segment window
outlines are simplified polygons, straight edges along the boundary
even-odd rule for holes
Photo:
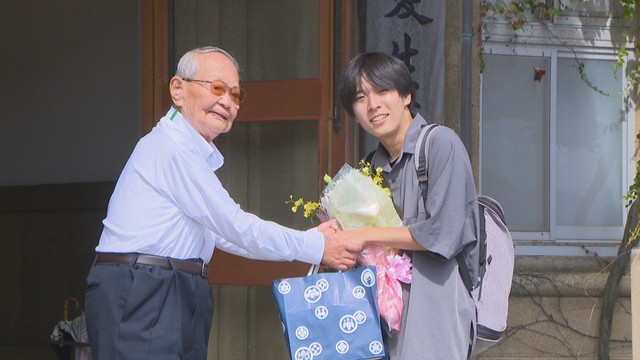
[[[630,183],[633,167],[633,122],[625,111],[621,93],[624,87],[624,69],[616,71],[613,51],[578,42],[571,48],[552,44],[563,34],[563,25],[551,25],[542,29],[531,28],[529,33],[514,40],[486,42],[484,46],[484,69],[482,77],[480,192],[496,198],[504,207],[509,227],[516,242],[516,253],[531,255],[579,255],[594,251],[602,255],[615,255],[619,242],[622,238],[626,212],[622,198]]]

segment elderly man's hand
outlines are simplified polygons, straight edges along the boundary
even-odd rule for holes
[[[337,231],[334,225],[325,223],[319,226],[318,230],[322,232],[325,238],[325,247],[322,259],[322,264],[341,271],[345,271],[355,266],[355,264],[359,254],[362,250],[362,246],[339,238],[336,235]]]
[[[340,231],[341,229],[340,225],[336,219],[331,219],[325,222],[324,222],[317,226],[317,230],[320,232],[324,233],[329,230],[333,230],[333,232]]]

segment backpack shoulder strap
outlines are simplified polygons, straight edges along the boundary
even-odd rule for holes
[[[456,255],[456,260],[458,264],[460,274],[466,289],[471,293],[474,289],[471,273],[465,261],[466,248]]]
[[[433,130],[440,125],[436,124],[428,124],[423,127],[416,143],[414,159],[415,166],[417,170],[418,174],[418,178],[420,182],[426,182],[428,178],[428,174],[427,160],[429,147],[428,144],[430,140],[429,136]]]
[[[479,194],[478,199],[479,204],[487,208],[488,208],[496,214],[505,225],[506,223],[504,212],[500,204],[494,199],[488,196],[484,195],[480,195]]]
[[[423,127],[417,142],[414,157],[414,161],[421,189],[423,200],[425,204],[427,199],[428,181],[428,155],[430,139],[430,135],[439,124],[430,124]],[[471,273],[465,261],[466,252],[466,248],[456,255],[456,260],[458,264],[460,274],[464,284],[468,291],[471,293],[474,287]],[[480,218],[481,225],[484,219]]]
[[[482,288],[480,285],[484,276],[486,271],[487,259],[487,246],[488,236],[486,228],[486,216],[485,212],[486,204],[479,200],[478,202],[479,222],[478,242],[479,260],[478,280],[479,282],[478,286],[480,289],[477,295],[478,300],[482,297]]]
[[[435,128],[440,125],[436,124],[428,124],[423,127],[416,143],[414,158],[414,163],[421,189],[423,200],[425,204],[427,199],[428,181],[428,155],[430,139],[430,135]]]

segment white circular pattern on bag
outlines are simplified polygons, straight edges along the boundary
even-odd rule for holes
[[[329,286],[329,282],[325,279],[321,279],[317,281],[316,286],[321,292],[324,292],[328,290]]]
[[[340,329],[345,333],[352,333],[357,329],[358,325],[358,323],[354,316],[350,315],[344,315],[340,320],[339,325]]]
[[[321,320],[326,318],[328,316],[329,312],[328,308],[325,306],[320,306],[315,309],[315,316],[319,319]]]
[[[371,269],[367,268],[361,274],[361,281],[365,286],[370,287],[374,285],[376,281],[376,276]]]
[[[312,286],[307,287],[304,292],[304,297],[306,301],[310,303],[314,303],[320,300],[322,296],[322,293],[318,287],[314,285],[310,285]]]
[[[313,359],[313,355],[311,351],[307,348],[306,347],[302,347],[298,349],[297,349],[294,355],[295,360],[311,360]]]
[[[278,290],[281,294],[285,295],[289,293],[291,290],[291,285],[286,281],[282,281],[278,286]]]
[[[356,311],[353,316],[354,316],[354,318],[359,325],[363,324],[366,320],[367,316],[366,316],[365,312],[361,311]]]
[[[366,294],[366,290],[361,286],[357,286],[355,287],[354,287],[352,292],[353,296],[359,299],[363,298]]]
[[[319,356],[322,352],[322,346],[321,344],[317,342],[314,342],[309,345],[309,349],[313,356]]]
[[[299,326],[296,330],[295,333],[296,337],[300,340],[303,340],[307,338],[309,334],[309,331],[307,327],[303,326]]]
[[[369,349],[371,353],[376,355],[382,353],[383,349],[383,346],[381,342],[376,340],[373,340],[369,345]]]
[[[336,343],[336,351],[340,354],[345,354],[349,349],[349,345],[345,340],[341,340]]]

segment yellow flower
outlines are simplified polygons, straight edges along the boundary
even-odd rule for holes
[[[302,197],[296,200],[293,200],[293,195],[290,195],[290,200],[284,203],[292,203],[293,205],[291,209],[292,213],[296,213],[299,206],[303,205],[304,202]]]
[[[307,201],[303,206],[304,210],[304,217],[308,217],[313,216],[320,207],[320,203],[316,202]]]
[[[367,162],[363,159],[362,158],[359,162],[360,165],[362,165],[361,168],[360,167],[362,173],[366,176],[371,176],[371,171],[370,166],[371,166],[369,162]]]
[[[325,174],[323,178],[324,182],[328,184],[331,182],[332,178],[332,177],[327,174]]]

